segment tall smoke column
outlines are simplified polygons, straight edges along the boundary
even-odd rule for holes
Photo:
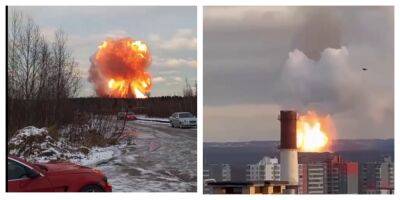
[[[289,189],[293,189],[297,190],[298,180],[298,162],[297,141],[296,128],[297,120],[297,113],[294,111],[280,111],[279,119],[281,123],[281,138],[280,151],[281,173],[281,181],[289,181]]]

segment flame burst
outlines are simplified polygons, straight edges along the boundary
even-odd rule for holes
[[[120,98],[128,98],[132,97],[137,98],[147,98],[150,92],[152,86],[150,74],[146,71],[151,61],[151,54],[146,44],[141,41],[136,41],[129,38],[124,38],[122,39],[108,39],[98,46],[98,50],[91,59],[91,64],[89,80],[90,82],[94,83],[96,92],[100,96],[104,96]]]
[[[307,152],[320,152],[329,150],[330,143],[335,132],[335,128],[334,128],[332,120],[329,115],[325,117],[319,117],[316,113],[312,111],[308,111],[306,115],[300,116],[297,122],[297,146],[300,151]]]

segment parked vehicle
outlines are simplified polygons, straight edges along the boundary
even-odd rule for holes
[[[188,112],[175,112],[177,113],[173,113],[169,118],[170,123],[172,127],[177,127],[181,128],[190,127],[196,127],[197,125],[197,120],[195,116],[192,113]]]
[[[112,192],[112,187],[108,182],[106,176],[99,170],[66,162],[50,163],[40,164],[42,163],[30,163],[22,159],[12,156],[8,156],[7,163],[7,192]]]
[[[137,118],[133,112],[119,112],[117,115],[117,119],[120,120],[137,120]]]

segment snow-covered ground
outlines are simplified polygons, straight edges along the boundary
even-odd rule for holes
[[[137,115],[137,117],[136,115],[137,119],[144,121],[149,121],[158,122],[165,123],[169,123],[169,118],[162,118],[148,117],[144,115]]]
[[[147,121],[137,120],[127,122],[123,135],[121,137],[119,144],[101,148],[100,147],[86,148],[87,154],[82,153],[82,149],[76,147],[72,147],[66,142],[62,138],[58,140],[52,139],[46,128],[27,127],[19,131],[9,142],[10,154],[16,155],[33,162],[47,162],[51,160],[68,160],[75,163],[99,169],[107,176],[109,181],[113,187],[113,191],[120,192],[195,192],[197,181],[196,162],[197,138],[196,129],[184,129],[172,128],[169,124],[155,121]]]
[[[14,155],[25,159],[31,162],[46,162],[60,160],[68,160],[74,163],[87,166],[93,165],[110,159],[120,154],[118,147],[119,145],[115,145],[103,148],[95,147],[89,149],[87,154],[82,153],[81,148],[73,147],[62,138],[56,140],[49,135],[47,128],[37,128],[32,126],[28,126],[18,131],[17,134],[12,137],[8,144],[9,152],[10,155]]]
[[[197,182],[196,178],[197,172],[196,157],[197,153],[196,134],[196,129],[178,129],[170,127],[169,124],[156,123],[143,123],[139,121],[128,121],[126,129],[126,138],[133,136],[133,140],[119,147],[120,155],[116,156],[109,160],[94,166],[104,172],[113,187],[113,191],[132,192],[195,192]]]
[[[113,146],[102,148],[92,148],[87,155],[79,159],[71,159],[70,161],[74,163],[86,166],[95,166],[101,162],[105,162],[119,155],[120,155],[119,145],[113,145]]]

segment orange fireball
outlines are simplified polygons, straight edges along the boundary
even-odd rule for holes
[[[300,115],[297,124],[297,146],[299,151],[308,152],[319,152],[328,151],[331,142],[335,131],[332,120],[330,116],[322,117],[318,116],[315,112],[310,111],[305,115]]]
[[[91,64],[89,80],[94,84],[96,92],[99,96],[104,96],[120,98],[128,98],[132,97],[137,98],[147,98],[151,90],[152,86],[151,77],[147,69],[151,62],[151,55],[147,45],[144,42],[127,38],[121,39],[108,39],[98,46],[98,50],[91,59]]]

